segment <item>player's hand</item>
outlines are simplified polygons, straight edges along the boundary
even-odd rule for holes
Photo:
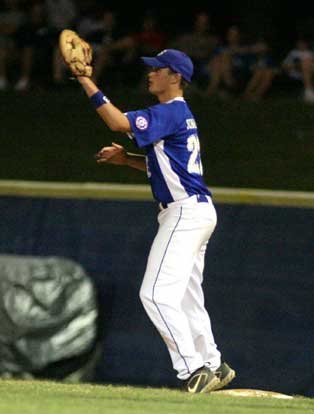
[[[111,146],[103,147],[95,156],[97,163],[108,163],[118,165],[126,165],[128,160],[127,153],[123,146],[120,145],[113,142]]]

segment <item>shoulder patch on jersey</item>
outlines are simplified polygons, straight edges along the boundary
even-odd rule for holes
[[[147,119],[142,116],[138,116],[135,121],[136,127],[140,130],[146,130],[148,126],[148,123]]]
[[[186,121],[187,129],[196,129],[197,127],[196,123],[194,118],[189,118],[191,119],[186,119]]]

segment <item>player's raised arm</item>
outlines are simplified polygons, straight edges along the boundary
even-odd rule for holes
[[[78,76],[77,78],[80,84],[81,84],[87,95],[89,97],[97,112],[107,125],[112,131],[125,132],[131,132],[131,127],[128,119],[117,107],[113,105],[107,97],[102,93],[94,82],[88,77],[82,76]]]
[[[131,132],[131,128],[128,119],[120,110],[110,103],[109,99],[104,95],[90,78],[93,70],[92,65],[92,49],[89,43],[85,41],[75,32],[71,30],[65,29],[61,33],[59,37],[59,44],[61,53],[68,67],[80,83],[96,109],[98,113],[107,125],[112,131],[127,132]]]

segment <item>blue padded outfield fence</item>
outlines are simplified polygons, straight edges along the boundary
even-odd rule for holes
[[[255,388],[309,396],[314,396],[314,242],[314,194],[310,193],[241,189],[211,188],[218,215],[218,225],[208,247],[204,277],[204,288],[207,307],[211,316],[215,336],[224,357],[237,370],[237,377],[231,388]],[[153,202],[148,186],[82,183],[74,184],[0,181],[0,254],[67,257],[76,260],[85,268],[97,287],[100,299],[100,330],[102,334],[102,355],[97,365],[95,380],[106,383],[142,384],[152,386],[176,386],[177,382],[165,347],[142,308],[138,294],[150,246],[157,228],[158,205]]]

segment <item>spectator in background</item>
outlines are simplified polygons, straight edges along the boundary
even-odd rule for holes
[[[15,37],[18,30],[22,25],[25,21],[25,15],[21,9],[20,0],[4,0],[4,10],[0,14],[0,90],[4,90],[8,87],[9,83],[8,76],[8,67],[10,60],[16,53],[16,46]]]
[[[111,35],[112,29],[114,25],[114,16],[113,12],[109,11],[103,6],[99,4],[95,3],[91,8],[87,14],[79,19],[77,23],[76,29],[80,36],[89,43],[92,47],[94,52],[99,52],[103,43],[111,40]]]
[[[71,0],[44,0],[44,4],[47,16],[48,24],[51,30],[57,35],[64,29],[73,27],[78,14],[78,11],[76,7],[75,1]]]
[[[147,13],[144,17],[142,23],[142,27],[140,31],[135,33],[131,38],[132,40],[132,45],[131,47],[133,63],[135,64],[134,71],[138,70],[138,65],[137,63],[141,55],[142,56],[148,56],[157,54],[166,48],[167,36],[162,30],[158,29],[158,24],[157,20],[152,13]],[[141,91],[146,92],[147,74],[145,70],[143,70],[144,76],[142,72],[141,76],[139,88]]]
[[[100,77],[105,67],[111,63],[111,51],[115,36],[116,16],[113,11],[105,9],[104,7],[98,6],[88,15],[79,21],[77,28],[78,33],[86,40],[90,43],[93,49],[94,64],[93,79],[96,80]]]
[[[137,32],[130,36],[131,42],[131,51],[133,48],[133,60],[137,60],[141,56],[151,55],[151,54],[155,55],[166,47],[166,36],[164,32],[157,28],[158,24],[157,20],[152,13],[148,13],[144,16],[141,29]]]
[[[102,74],[104,69],[107,65],[114,64],[119,55],[122,64],[126,64],[131,65],[136,63],[136,71],[138,71],[138,67],[137,63],[140,55],[145,55],[156,54],[165,48],[166,44],[166,34],[157,28],[157,21],[153,14],[147,12],[143,18],[140,30],[117,39],[112,39],[111,43],[107,42],[103,45],[95,64],[94,79],[97,80]]]
[[[194,71],[194,77],[196,82],[200,83],[204,80],[208,81],[208,77],[209,73],[216,73],[215,65],[217,65],[216,55],[220,41],[219,36],[214,33],[211,29],[210,20],[210,16],[204,12],[200,12],[195,15],[193,30],[190,32],[182,34],[173,40],[170,45],[171,48],[178,49],[189,55],[193,61],[195,70]]]
[[[30,86],[35,59],[40,57],[42,62],[48,57],[45,55],[47,52],[47,46],[50,40],[49,31],[46,23],[43,5],[40,1],[34,1],[30,8],[27,21],[16,33],[16,44],[19,51],[21,72],[19,80],[15,86],[15,90],[20,91],[26,91]]]
[[[238,26],[232,26],[227,30],[226,37],[226,43],[215,57],[216,63],[209,83],[207,92],[209,96],[215,94],[220,86],[224,87],[227,91],[233,94],[243,94],[244,98],[257,100],[261,99],[265,94],[271,85],[275,73],[274,66],[268,54],[269,48],[266,42],[262,40],[252,44],[243,41],[243,36]]]
[[[243,95],[244,98],[250,100],[258,101],[264,98],[266,94],[269,90],[272,84],[274,77],[278,74],[278,70],[271,56],[270,52],[270,48],[267,42],[263,39],[260,39],[250,47],[250,52],[253,56],[254,62],[251,67],[251,75],[245,88]]]
[[[304,38],[301,37],[296,41],[295,48],[290,51],[285,58],[282,63],[282,67],[285,73],[293,80],[295,80],[301,83],[304,90],[303,97],[304,101],[313,104],[314,102],[314,88],[313,84],[314,72],[314,52],[310,49],[309,42]]]
[[[64,80],[65,66],[59,50],[58,39],[60,32],[64,29],[69,29],[74,28],[78,14],[78,11],[75,2],[72,0],[44,0],[45,11],[47,16],[47,20],[53,44],[52,57],[52,72],[53,79],[56,84],[62,84],[63,80]]]

